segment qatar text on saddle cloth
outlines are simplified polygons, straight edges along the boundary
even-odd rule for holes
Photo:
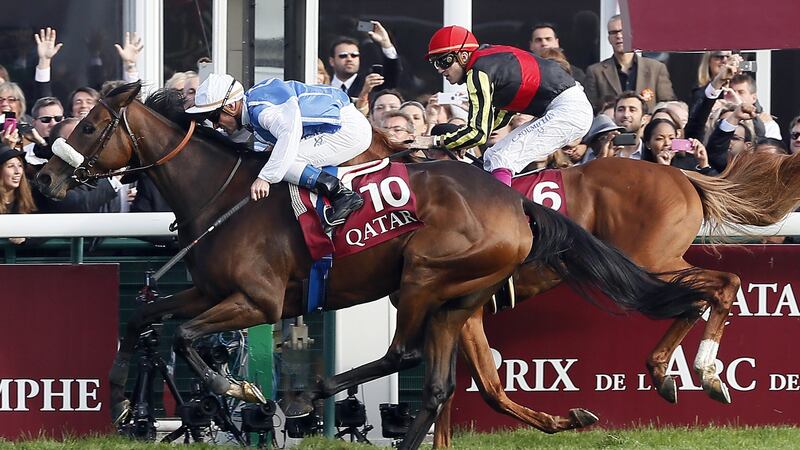
[[[346,186],[359,193],[364,197],[364,206],[350,215],[344,224],[334,229],[332,240],[324,233],[316,205],[320,197],[310,191],[293,185],[289,186],[294,214],[301,226],[307,246],[314,261],[331,254],[336,258],[354,254],[419,228],[424,224],[416,217],[416,198],[410,187],[407,166],[385,159],[352,167],[326,168],[327,171],[333,169]]]

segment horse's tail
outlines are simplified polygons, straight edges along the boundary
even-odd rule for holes
[[[731,161],[724,172],[719,177],[708,177],[695,172],[683,171],[700,195],[703,208],[704,219],[708,225],[708,231],[724,226],[741,231],[743,225],[767,226],[778,222],[795,209],[800,203],[800,156],[796,155],[791,156],[749,152],[742,152]]]
[[[592,288],[599,289],[623,309],[634,310],[656,319],[680,316],[694,311],[693,304],[705,296],[687,279],[688,273],[677,273],[670,282],[661,281],[635,264],[619,251],[594,237],[578,225],[558,213],[525,199],[523,206],[525,212],[531,219],[531,226],[534,236],[533,248],[526,261],[538,262],[553,270],[559,277],[570,284],[581,296],[593,303],[598,304],[588,290]]]

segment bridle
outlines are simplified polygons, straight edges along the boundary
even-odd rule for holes
[[[111,108],[102,98],[99,102],[111,115],[112,120],[104,129],[98,141],[96,150],[87,158],[77,165],[71,177],[80,183],[86,184],[90,181],[121,175],[139,172],[165,164],[179,154],[187,145],[191,139],[196,128],[196,123],[193,119],[186,134],[178,145],[173,149],[153,163],[142,166],[96,174],[89,173],[90,169],[95,165],[106,145],[120,123],[133,144],[135,154],[139,155],[138,139],[132,131],[127,118],[127,106],[121,107],[119,114]],[[208,207],[216,201],[230,184],[242,162],[242,157],[239,153],[236,162],[225,181],[213,196],[190,218],[181,222],[175,220],[169,227],[171,232],[186,225],[206,211]],[[235,211],[243,206],[246,201],[239,204],[235,207]],[[228,213],[232,214],[233,210]]]
[[[90,173],[118,126],[122,125],[133,146],[134,154],[139,155],[138,139],[133,133],[127,119],[127,106],[122,107],[118,114],[103,98],[97,102],[108,111],[112,118],[108,125],[104,128],[97,142],[96,149],[79,165],[75,169],[71,178],[86,186],[89,182],[118,175],[126,175],[142,171],[165,164],[179,154],[186,146],[190,140],[196,128],[196,123],[193,119],[185,136],[175,148],[153,163],[142,166],[95,174]]]

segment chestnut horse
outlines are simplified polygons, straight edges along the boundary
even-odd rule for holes
[[[692,269],[692,277],[703,286],[705,302],[711,309],[695,364],[705,392],[714,400],[731,403],[728,389],[716,374],[714,361],[727,317],[740,285],[739,277],[735,274],[694,267],[684,260],[684,255],[700,230],[704,219],[713,228],[723,226],[736,230],[739,225],[767,226],[779,221],[800,204],[800,156],[742,153],[730,163],[724,174],[713,178],[667,166],[622,158],[605,158],[562,170],[567,209],[572,220],[597,237],[619,248],[635,262],[653,273],[667,273],[678,270]],[[494,364],[483,328],[484,311],[476,311],[467,321],[461,332],[459,348],[484,399],[492,408],[545,432],[553,433],[570,428],[568,421],[515,404],[506,395]],[[657,393],[670,403],[677,403],[676,381],[665,373],[673,353],[701,315],[699,311],[692,315],[676,319],[645,361]],[[513,276],[517,301],[528,299],[559,284],[561,279],[535,263],[528,263],[519,268]],[[449,399],[436,423],[435,447],[446,447],[450,445]],[[383,157],[382,146],[372,146],[372,158]]]
[[[481,170],[462,163],[443,161],[408,165],[410,187],[417,196],[417,215],[425,226],[380,245],[336,261],[330,275],[326,308],[334,310],[397,294],[397,330],[387,353],[380,359],[319,382],[284,409],[288,417],[308,414],[313,408],[312,402],[351,387],[426,362],[422,407],[400,447],[417,449],[453,389],[457,337],[468,317],[475,313],[524,260],[536,261],[583,291],[588,288],[598,289],[623,306],[659,318],[694,314],[703,293],[677,276],[668,282],[655,278],[569,220],[522,197]],[[286,183],[274,184],[267,199],[246,204],[224,224],[199,242],[185,258],[196,286],[173,296],[142,306],[128,324],[110,375],[113,415],[125,414],[124,386],[137,337],[145,325],[166,318],[189,319],[176,329],[175,350],[214,392],[251,400],[258,399],[251,386],[233,383],[207,366],[190,344],[205,334],[250,327],[303,314],[302,281],[307,278],[312,262],[292,210]],[[141,87],[138,82],[116,88],[81,120],[67,141],[56,141],[55,154],[36,178],[43,193],[58,198],[80,181],[105,176],[109,171],[127,166],[144,167],[173,210],[179,223],[179,241],[183,246],[197,239],[216,220],[248,196],[250,186],[267,158],[262,154],[238,154],[217,141],[212,130],[188,131],[147,108],[136,99]],[[576,428],[593,415],[574,409],[568,421]],[[234,173],[223,192],[229,170]],[[238,172],[230,170],[241,162]]]

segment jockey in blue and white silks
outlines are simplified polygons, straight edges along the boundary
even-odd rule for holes
[[[251,196],[254,201],[268,196],[270,184],[286,181],[315,191],[329,199],[332,207],[325,212],[325,220],[328,226],[340,225],[349,214],[364,205],[360,195],[344,187],[339,179],[321,170],[320,167],[338,165],[364,152],[372,141],[372,128],[368,121],[351,103],[346,93],[330,86],[308,85],[296,81],[266,80],[244,92],[242,85],[229,75],[211,74],[198,88],[195,99],[195,106],[186,111],[191,114],[205,114],[214,125],[231,135],[244,127],[252,131],[259,142],[273,144],[272,154],[251,187]]]

